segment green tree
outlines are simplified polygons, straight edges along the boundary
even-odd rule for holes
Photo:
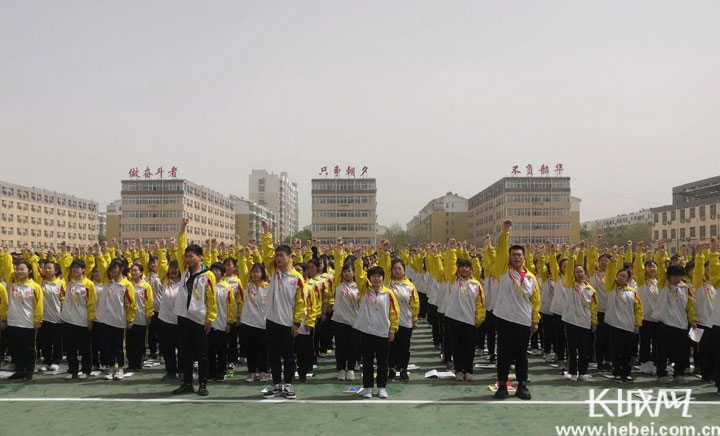
[[[286,244],[292,244],[292,242],[296,239],[300,239],[304,244],[304,242],[312,239],[311,231],[306,229],[305,229],[298,232],[291,236],[286,237],[283,241]]]

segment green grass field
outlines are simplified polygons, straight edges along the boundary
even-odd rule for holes
[[[469,383],[422,378],[426,370],[441,369],[438,353],[432,347],[428,327],[423,325],[414,334],[411,361],[422,368],[412,372],[410,383],[389,383],[390,400],[361,400],[355,395],[342,393],[347,386],[361,385],[359,373],[356,382],[336,382],[333,356],[321,359],[314,378],[303,384],[295,383],[298,400],[263,400],[260,391],[264,385],[244,383],[245,372],[238,369],[234,379],[209,385],[210,397],[203,398],[193,395],[174,397],[169,393],[178,385],[159,382],[163,369],[146,370],[125,380],[110,382],[101,378],[84,381],[64,381],[61,376],[39,375],[30,383],[0,381],[0,398],[3,415],[0,435],[42,434],[47,435],[94,435],[111,433],[120,435],[167,434],[403,434],[464,434],[487,435],[515,434],[555,435],[555,425],[623,423],[666,425],[720,425],[720,401],[712,387],[693,381],[685,387],[693,389],[692,418],[682,418],[678,410],[663,411],[659,417],[589,418],[589,390],[607,388],[658,389],[658,385],[653,377],[636,374],[638,379],[632,386],[620,385],[595,374],[592,382],[580,384],[566,380],[538,358],[531,358],[530,370],[532,401],[521,401],[513,397],[503,402],[494,401],[488,386],[494,382],[495,370],[476,370],[474,381]]]

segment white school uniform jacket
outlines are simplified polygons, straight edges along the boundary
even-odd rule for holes
[[[307,303],[305,291],[305,284],[302,275],[292,268],[288,272],[276,271],[271,276],[266,309],[266,319],[282,326],[291,327],[294,323],[299,324],[306,315],[306,307]]]
[[[698,322],[696,314],[692,288],[686,282],[682,282],[676,286],[669,283],[658,292],[660,293],[658,304],[653,314],[654,318],[666,325],[682,329],[688,329],[688,322]]]
[[[176,303],[176,299],[180,288],[182,285],[181,281],[173,281],[169,280],[164,285],[162,300],[158,318],[164,322],[173,325],[177,325],[177,316],[174,311]]]
[[[131,282],[123,276],[119,281],[111,280],[105,283],[102,301],[98,306],[97,313],[97,321],[110,326],[118,328],[125,329],[128,322],[134,322],[136,313],[135,289]]]
[[[153,309],[154,313],[159,313],[161,309],[163,302],[163,293],[165,288],[160,278],[157,273],[152,273],[146,278],[147,282],[151,285],[153,298]]]
[[[486,279],[488,285],[484,288],[486,300],[486,310],[493,311],[497,300],[498,290],[499,284],[498,280],[491,276]]]
[[[553,292],[553,297],[552,301],[550,305],[550,313],[558,315],[563,315],[564,310],[567,305],[568,291],[563,281],[561,280],[557,280],[554,287]]]
[[[446,303],[445,298],[448,290],[448,286],[447,282],[438,281],[437,288],[437,294],[438,312],[444,315],[446,312]]]
[[[595,275],[590,279],[590,283],[592,287],[596,290],[596,294],[598,302],[598,312],[605,313],[607,309],[608,300],[609,294],[606,290],[604,280],[605,282],[605,272],[603,272],[598,269]]]
[[[217,310],[217,315],[212,324],[212,328],[219,331],[226,331],[228,324],[235,324],[235,303],[234,290],[228,281],[223,278],[220,282],[217,283],[215,288],[216,292]]]
[[[65,297],[66,290],[64,281],[58,278],[51,281],[45,280],[42,281],[41,285],[43,292],[43,321],[56,324],[62,322],[61,316],[63,301]]]
[[[437,293],[438,285],[437,280],[428,273],[424,273],[427,274],[426,285],[428,293],[428,304],[438,307],[437,301],[437,297],[438,291]]]
[[[641,302],[636,289],[628,286],[623,288],[616,288],[605,292],[608,294],[607,305],[605,316],[605,323],[613,327],[623,330],[633,332],[636,327],[641,325],[643,314]]]
[[[554,292],[554,288],[556,284],[554,280],[549,279],[542,282],[540,286],[541,304],[540,309],[540,313],[548,315],[552,315],[551,306],[553,300]]]
[[[465,280],[458,277],[454,282],[450,283],[448,294],[446,298],[448,300],[446,317],[460,322],[474,326],[478,326],[485,320],[485,309],[484,305],[485,301],[483,288],[480,282],[472,278]]]
[[[530,271],[525,271],[524,278],[520,273],[509,267],[509,232],[502,232],[499,238],[495,268],[499,283],[497,299],[493,311],[495,316],[506,321],[528,326],[534,323],[538,323],[540,318],[539,309],[541,303],[539,286],[536,277]]]
[[[562,320],[567,323],[581,328],[590,329],[593,324],[597,324],[597,303],[596,290],[587,282],[585,283],[574,283],[572,288],[569,289],[566,301],[566,306],[563,311]]]
[[[359,310],[359,291],[356,282],[342,282],[335,288],[335,302],[333,310],[332,320],[341,323],[352,326],[357,318]]]
[[[377,292],[371,286],[363,269],[362,260],[355,260],[355,276],[359,291],[360,305],[357,317],[353,325],[356,330],[368,334],[384,338],[388,337],[390,331],[397,331],[399,324],[399,308],[394,293],[388,288],[384,286]]]
[[[417,321],[419,310],[419,297],[415,285],[406,278],[402,280],[391,280],[388,285],[394,294],[399,307],[399,327],[412,328]]]
[[[86,278],[79,281],[72,280],[67,283],[66,288],[66,294],[61,314],[62,322],[82,327],[88,327],[88,321],[94,321],[96,317],[96,310],[97,296],[94,283]]]
[[[175,300],[175,304],[174,313],[179,317],[184,317],[200,325],[212,324],[216,318],[217,312],[217,304],[215,296],[215,275],[203,266],[200,272],[196,274],[191,274],[189,270],[184,273],[181,279],[181,285]]]
[[[653,314],[658,303],[659,297],[658,281],[656,277],[655,279],[645,279],[645,282],[638,288],[638,292],[643,308],[643,321],[649,321],[654,322]]]
[[[43,319],[43,292],[40,286],[32,278],[20,283],[12,282],[8,294],[8,302],[7,325],[13,327],[27,328],[32,329],[36,323],[41,323]]]
[[[141,281],[133,284],[135,289],[136,305],[136,314],[134,324],[142,326],[147,326],[147,319],[152,317],[154,312],[154,298],[151,284],[144,279],[141,279]]]
[[[712,327],[713,323],[713,302],[716,296],[716,290],[711,283],[707,281],[703,281],[702,286],[696,289],[694,293],[696,314],[698,326],[699,325],[706,327]]]
[[[265,282],[258,284],[251,281],[243,288],[239,289],[240,300],[238,304],[241,324],[260,329],[266,329],[266,322],[265,313],[269,287],[269,283]]]

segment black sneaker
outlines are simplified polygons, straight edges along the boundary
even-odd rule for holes
[[[532,398],[530,393],[525,382],[520,382],[516,391],[515,396],[521,399],[525,400],[529,400]]]
[[[195,391],[193,385],[184,383],[183,384],[172,392],[175,395],[179,395],[183,394],[194,393]]]
[[[33,378],[33,374],[31,373],[27,373],[23,376],[23,380],[26,381],[31,381]]]
[[[205,384],[201,384],[197,392],[198,395],[201,396],[208,396],[209,394],[209,393]]]
[[[494,398],[498,400],[503,400],[507,398],[508,398],[509,394],[507,388],[508,387],[504,384],[499,383],[498,385],[498,389],[494,394]]]
[[[495,364],[496,362],[496,356],[495,354],[491,354],[489,359],[489,363],[491,364]]]
[[[409,376],[406,370],[404,368],[400,373],[400,381],[404,382],[408,382],[409,380]]]
[[[282,393],[285,399],[296,399],[296,395],[292,385],[291,384],[287,384],[282,388]]]
[[[162,383],[163,382],[177,381],[177,377],[175,374],[167,373],[161,378]]]
[[[388,381],[394,381],[396,376],[396,373],[394,369],[389,369],[388,372]]]
[[[299,374],[298,377],[299,381],[303,383],[305,383],[307,380],[307,375],[305,374]]]
[[[280,385],[274,385],[271,390],[264,392],[263,395],[264,398],[273,398],[277,396],[279,396],[283,394],[283,390],[281,389]]]
[[[19,372],[16,372],[14,373],[8,377],[7,376],[7,380],[19,380],[24,378],[24,374]]]
[[[626,383],[630,383],[634,382],[634,379],[630,376],[622,376],[621,378],[621,382]]]

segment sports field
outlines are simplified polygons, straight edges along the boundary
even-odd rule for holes
[[[694,381],[684,387],[693,389],[690,411],[692,418],[682,418],[679,410],[663,410],[658,417],[589,418],[589,389],[613,388],[611,396],[617,397],[616,389],[659,389],[654,377],[639,375],[633,386],[621,385],[595,374],[592,382],[579,384],[561,378],[556,371],[536,357],[531,358],[530,370],[532,401],[522,401],[511,397],[503,402],[494,401],[488,386],[494,382],[494,370],[476,370],[474,381],[469,383],[443,379],[424,379],[423,374],[432,368],[441,369],[438,352],[433,349],[427,325],[421,325],[414,333],[411,361],[422,368],[411,372],[410,383],[393,382],[388,385],[390,400],[362,400],[356,395],[342,393],[348,386],[361,385],[359,374],[355,383],[336,381],[333,356],[322,358],[313,378],[303,384],[295,383],[298,400],[264,400],[261,396],[262,385],[245,383],[239,367],[234,379],[209,385],[210,396],[203,399],[193,394],[175,398],[169,392],[178,385],[159,382],[163,372],[161,368],[147,370],[121,381],[109,381],[96,377],[85,381],[65,381],[62,376],[37,375],[30,383],[0,381],[0,407],[3,412],[0,435],[95,435],[112,433],[120,435],[169,434],[290,434],[301,435],[396,434],[555,435],[555,425],[580,424],[606,425],[609,421],[617,425],[632,422],[637,425],[720,425],[720,400],[712,387]]]

